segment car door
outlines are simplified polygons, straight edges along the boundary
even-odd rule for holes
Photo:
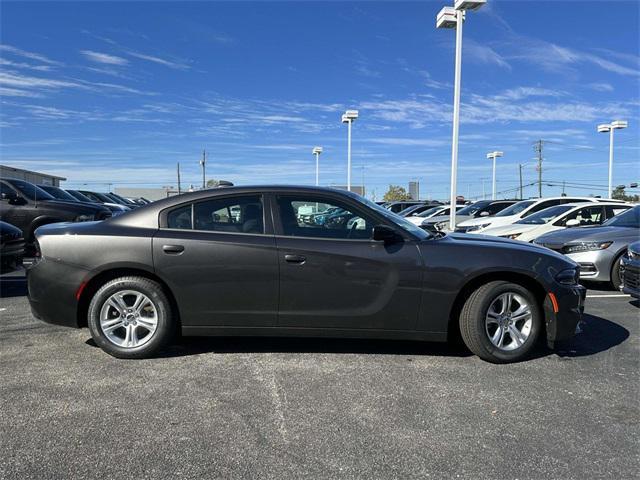
[[[279,268],[275,241],[269,214],[265,220],[263,196],[256,194],[235,195],[209,197],[201,201],[186,203],[163,211],[160,217],[160,227],[153,240],[154,266],[159,276],[166,282],[176,298],[183,326],[190,327],[222,326],[237,327],[271,327],[276,325],[277,313]]]
[[[373,226],[385,222],[374,212],[355,202],[351,203],[341,197],[328,194],[310,194],[276,193],[271,197],[276,225],[276,239],[280,268],[280,285],[278,325],[282,327],[387,330],[415,330],[420,301],[423,270],[421,257],[417,246],[407,233],[402,242],[388,244],[371,240]],[[319,212],[338,207],[340,214],[327,216],[321,221],[315,222],[300,214],[310,207]]]

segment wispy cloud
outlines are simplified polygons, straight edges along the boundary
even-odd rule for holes
[[[94,51],[88,50],[83,50],[79,53],[81,53],[90,60],[94,62],[103,64],[123,66],[129,63],[127,59],[113,55]]]
[[[39,93],[26,90],[4,87],[0,87],[0,96],[9,97],[30,97],[34,98],[41,97],[43,96]]]
[[[511,70],[511,66],[504,57],[497,52],[490,46],[481,44],[471,40],[467,40],[465,47],[466,52],[468,55],[468,59],[473,62],[482,64],[495,65],[508,70]]]
[[[35,65],[22,62],[16,62],[2,58],[0,58],[0,64],[6,67],[10,67],[20,69],[27,69],[37,71],[50,71],[53,67],[50,65]]]
[[[178,61],[169,60],[156,56],[141,53],[133,51],[128,51],[127,54],[133,57],[144,60],[161,65],[171,68],[181,70],[186,70],[190,68],[189,65],[185,64],[184,62]]]
[[[27,51],[8,45],[4,44],[0,44],[0,51],[6,52],[14,55],[33,60],[50,65],[59,66],[63,65],[61,62],[55,61],[45,56],[40,54]]]
[[[31,97],[42,96],[42,91],[55,91],[63,89],[77,89],[90,91],[101,94],[109,94],[124,93],[140,95],[155,95],[155,93],[150,91],[145,91],[117,84],[100,82],[91,82],[79,79],[62,79],[38,77],[23,74],[13,71],[4,71],[0,73],[0,87],[11,89],[5,93],[12,96],[29,96]]]
[[[593,90],[601,92],[610,92],[614,91],[614,87],[611,84],[602,82],[604,83],[592,83],[587,85],[587,87]]]

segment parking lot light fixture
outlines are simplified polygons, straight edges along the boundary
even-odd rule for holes
[[[609,153],[608,186],[608,198],[611,198],[613,189],[612,185],[613,179],[612,180],[613,172],[613,159],[614,131],[617,129],[623,129],[628,127],[628,122],[621,120],[617,120],[607,124],[601,124],[597,126],[597,131],[600,133],[609,133],[610,136]]]
[[[436,28],[456,29],[455,68],[452,142],[452,160],[450,194],[450,205],[456,205],[457,195],[456,189],[457,182],[458,145],[459,129],[460,101],[462,48],[462,33],[466,10],[474,11],[486,4],[486,0],[455,0],[454,7],[444,7],[438,14],[436,20]],[[451,208],[449,225],[453,231],[456,227],[456,212],[455,208]]]
[[[492,200],[496,200],[497,191],[496,180],[496,158],[503,157],[504,153],[500,151],[496,151],[486,154],[487,159],[492,159],[493,166],[492,179]]]
[[[322,152],[323,152],[323,148],[319,146],[317,146],[313,148],[312,152],[315,156],[316,163],[315,174],[315,185],[319,187],[319,157]]]
[[[348,126],[347,153],[347,190],[351,192],[351,134],[352,124],[359,116],[358,110],[347,110],[342,116],[342,123],[346,123]]]

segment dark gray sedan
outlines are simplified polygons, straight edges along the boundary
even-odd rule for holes
[[[265,187],[236,187],[196,192],[165,199],[100,223],[62,224],[39,228],[36,235],[41,255],[28,273],[29,300],[35,316],[48,322],[76,327],[88,326],[94,341],[113,357],[138,358],[154,355],[179,331],[184,335],[257,335],[355,337],[444,341],[459,333],[470,350],[488,362],[509,362],[524,358],[544,336],[550,346],[572,337],[582,313],[585,291],[578,283],[578,264],[544,248],[494,237],[431,234],[358,195],[323,188],[270,186]],[[323,222],[308,221],[314,213],[342,211],[344,215],[321,215]]]

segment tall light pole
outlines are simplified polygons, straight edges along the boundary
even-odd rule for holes
[[[359,114],[358,110],[347,110],[342,116],[342,123],[348,124],[348,135],[347,158],[347,190],[351,192],[351,135],[352,123],[358,118]]]
[[[612,194],[613,160],[613,156],[614,134],[614,130],[619,129],[623,129],[628,127],[628,121],[617,120],[609,124],[602,124],[597,126],[597,131],[601,133],[610,133],[609,158],[608,185],[608,198],[612,198]]]
[[[452,163],[450,197],[450,219],[449,223],[451,230],[455,230],[456,224],[456,213],[455,208],[457,197],[456,193],[457,175],[458,149],[459,125],[460,103],[461,75],[462,47],[462,35],[464,18],[467,10],[476,10],[486,4],[486,0],[455,0],[454,7],[445,7],[437,14],[436,27],[439,28],[456,29],[455,77],[454,86],[454,101],[452,147]]]
[[[202,158],[199,163],[202,169],[202,189],[204,190],[206,187],[206,152],[207,151],[203,150]]]
[[[502,157],[504,155],[503,152],[498,151],[494,151],[489,153],[486,155],[487,159],[492,159],[493,164],[492,183],[492,200],[496,200],[497,187],[496,182],[496,158]]]
[[[315,172],[315,185],[319,187],[319,157],[322,152],[323,152],[323,148],[319,146],[317,146],[313,148],[312,152],[315,156],[316,163]]]

